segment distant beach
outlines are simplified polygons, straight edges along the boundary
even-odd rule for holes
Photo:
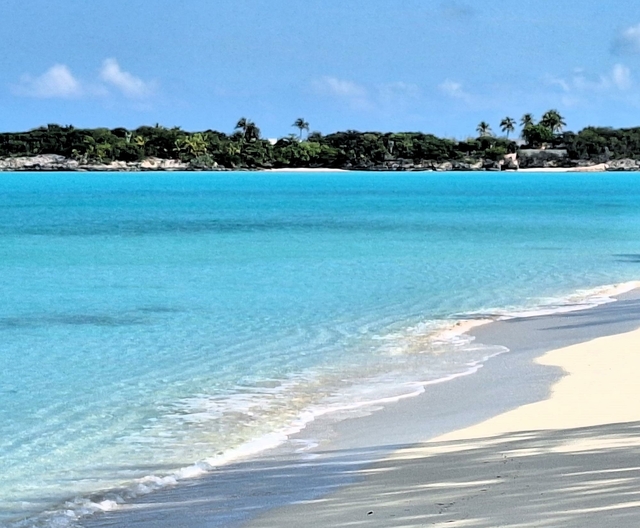
[[[304,168],[276,168],[272,169],[267,169],[263,172],[282,172],[305,173],[317,173],[340,172],[348,172],[348,169],[323,168],[312,168],[308,169]]]
[[[574,172],[603,172],[607,171],[607,164],[602,163],[589,166],[579,167],[557,168],[527,168],[520,169],[515,172],[524,172],[522,173],[531,172],[557,173]]]

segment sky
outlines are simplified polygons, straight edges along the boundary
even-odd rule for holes
[[[0,5],[0,131],[26,130],[52,123],[82,127],[134,127],[159,124],[191,131],[213,129],[230,133],[241,116],[252,120],[261,128],[264,137],[276,138],[297,132],[291,124],[300,116],[310,123],[310,130],[327,134],[338,130],[383,131],[418,131],[459,139],[473,136],[479,121],[487,121],[497,133],[504,116],[519,120],[525,112],[539,118],[546,110],[557,109],[565,118],[567,128],[576,131],[586,126],[640,127],[640,3],[636,0],[329,0],[121,0],[1,0]]]

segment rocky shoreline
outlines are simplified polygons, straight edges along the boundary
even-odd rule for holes
[[[528,150],[506,155],[501,161],[488,160],[448,161],[443,162],[425,161],[417,163],[411,160],[390,160],[380,165],[338,167],[347,170],[382,171],[493,171],[527,169],[565,169],[579,171],[640,171],[640,160],[624,159],[606,161],[600,160],[570,160],[563,151]],[[46,154],[30,157],[12,157],[0,159],[0,172],[60,171],[128,172],[167,171],[219,171],[246,170],[238,167],[224,167],[217,164],[209,167],[173,159],[150,158],[134,162],[115,161],[108,163],[84,162],[53,154]],[[265,167],[247,170],[261,170],[270,168]],[[308,167],[316,170],[323,167]]]

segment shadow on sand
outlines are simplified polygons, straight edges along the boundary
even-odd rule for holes
[[[355,450],[323,453],[317,458],[302,463],[276,459],[228,466],[223,471],[140,500],[127,511],[102,515],[89,521],[86,526],[185,527],[237,526],[268,507],[297,502],[256,519],[250,526],[273,527],[300,526],[335,527],[407,527],[447,525],[474,528],[493,528],[497,526],[531,527],[640,526],[640,426],[639,422],[554,431],[532,431],[488,438],[453,442],[432,442],[411,447],[387,446],[370,450]],[[399,447],[393,456],[374,463],[365,463]],[[607,445],[606,449],[589,447],[587,441],[594,440]],[[332,493],[337,487],[357,481],[357,485]]]

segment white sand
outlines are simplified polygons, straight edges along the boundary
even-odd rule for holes
[[[362,473],[360,481],[323,498],[275,510],[253,521],[249,526],[262,528],[295,526],[316,527],[421,527],[425,526],[470,527],[640,527],[640,329],[631,333],[608,337],[550,352],[537,361],[542,364],[561,367],[567,374],[553,388],[547,400],[523,406],[471,427],[456,431],[412,448],[403,449]]]
[[[324,168],[278,168],[276,169],[265,169],[264,172],[314,172],[324,173],[325,172],[350,172],[346,169]]]
[[[597,165],[582,167],[560,168],[533,168],[521,169],[513,172],[551,172],[555,173],[576,172],[604,172],[607,168],[606,164],[602,163]]]
[[[607,166],[605,163],[587,167],[559,168],[546,168],[509,170],[504,172],[520,172],[524,173],[531,172],[545,172],[556,173],[579,172],[602,172],[606,170]],[[314,173],[333,172],[353,172],[346,169],[324,168],[280,168],[278,169],[267,169],[263,172],[310,172]]]
[[[606,171],[606,165],[604,164],[597,165],[586,167],[560,168],[544,168],[530,169],[508,170],[503,172],[516,172],[526,173],[530,172],[557,173],[586,172],[602,172]],[[267,169],[263,172],[301,172],[305,173],[342,172],[354,172],[346,169],[322,168],[281,168],[279,169]]]

